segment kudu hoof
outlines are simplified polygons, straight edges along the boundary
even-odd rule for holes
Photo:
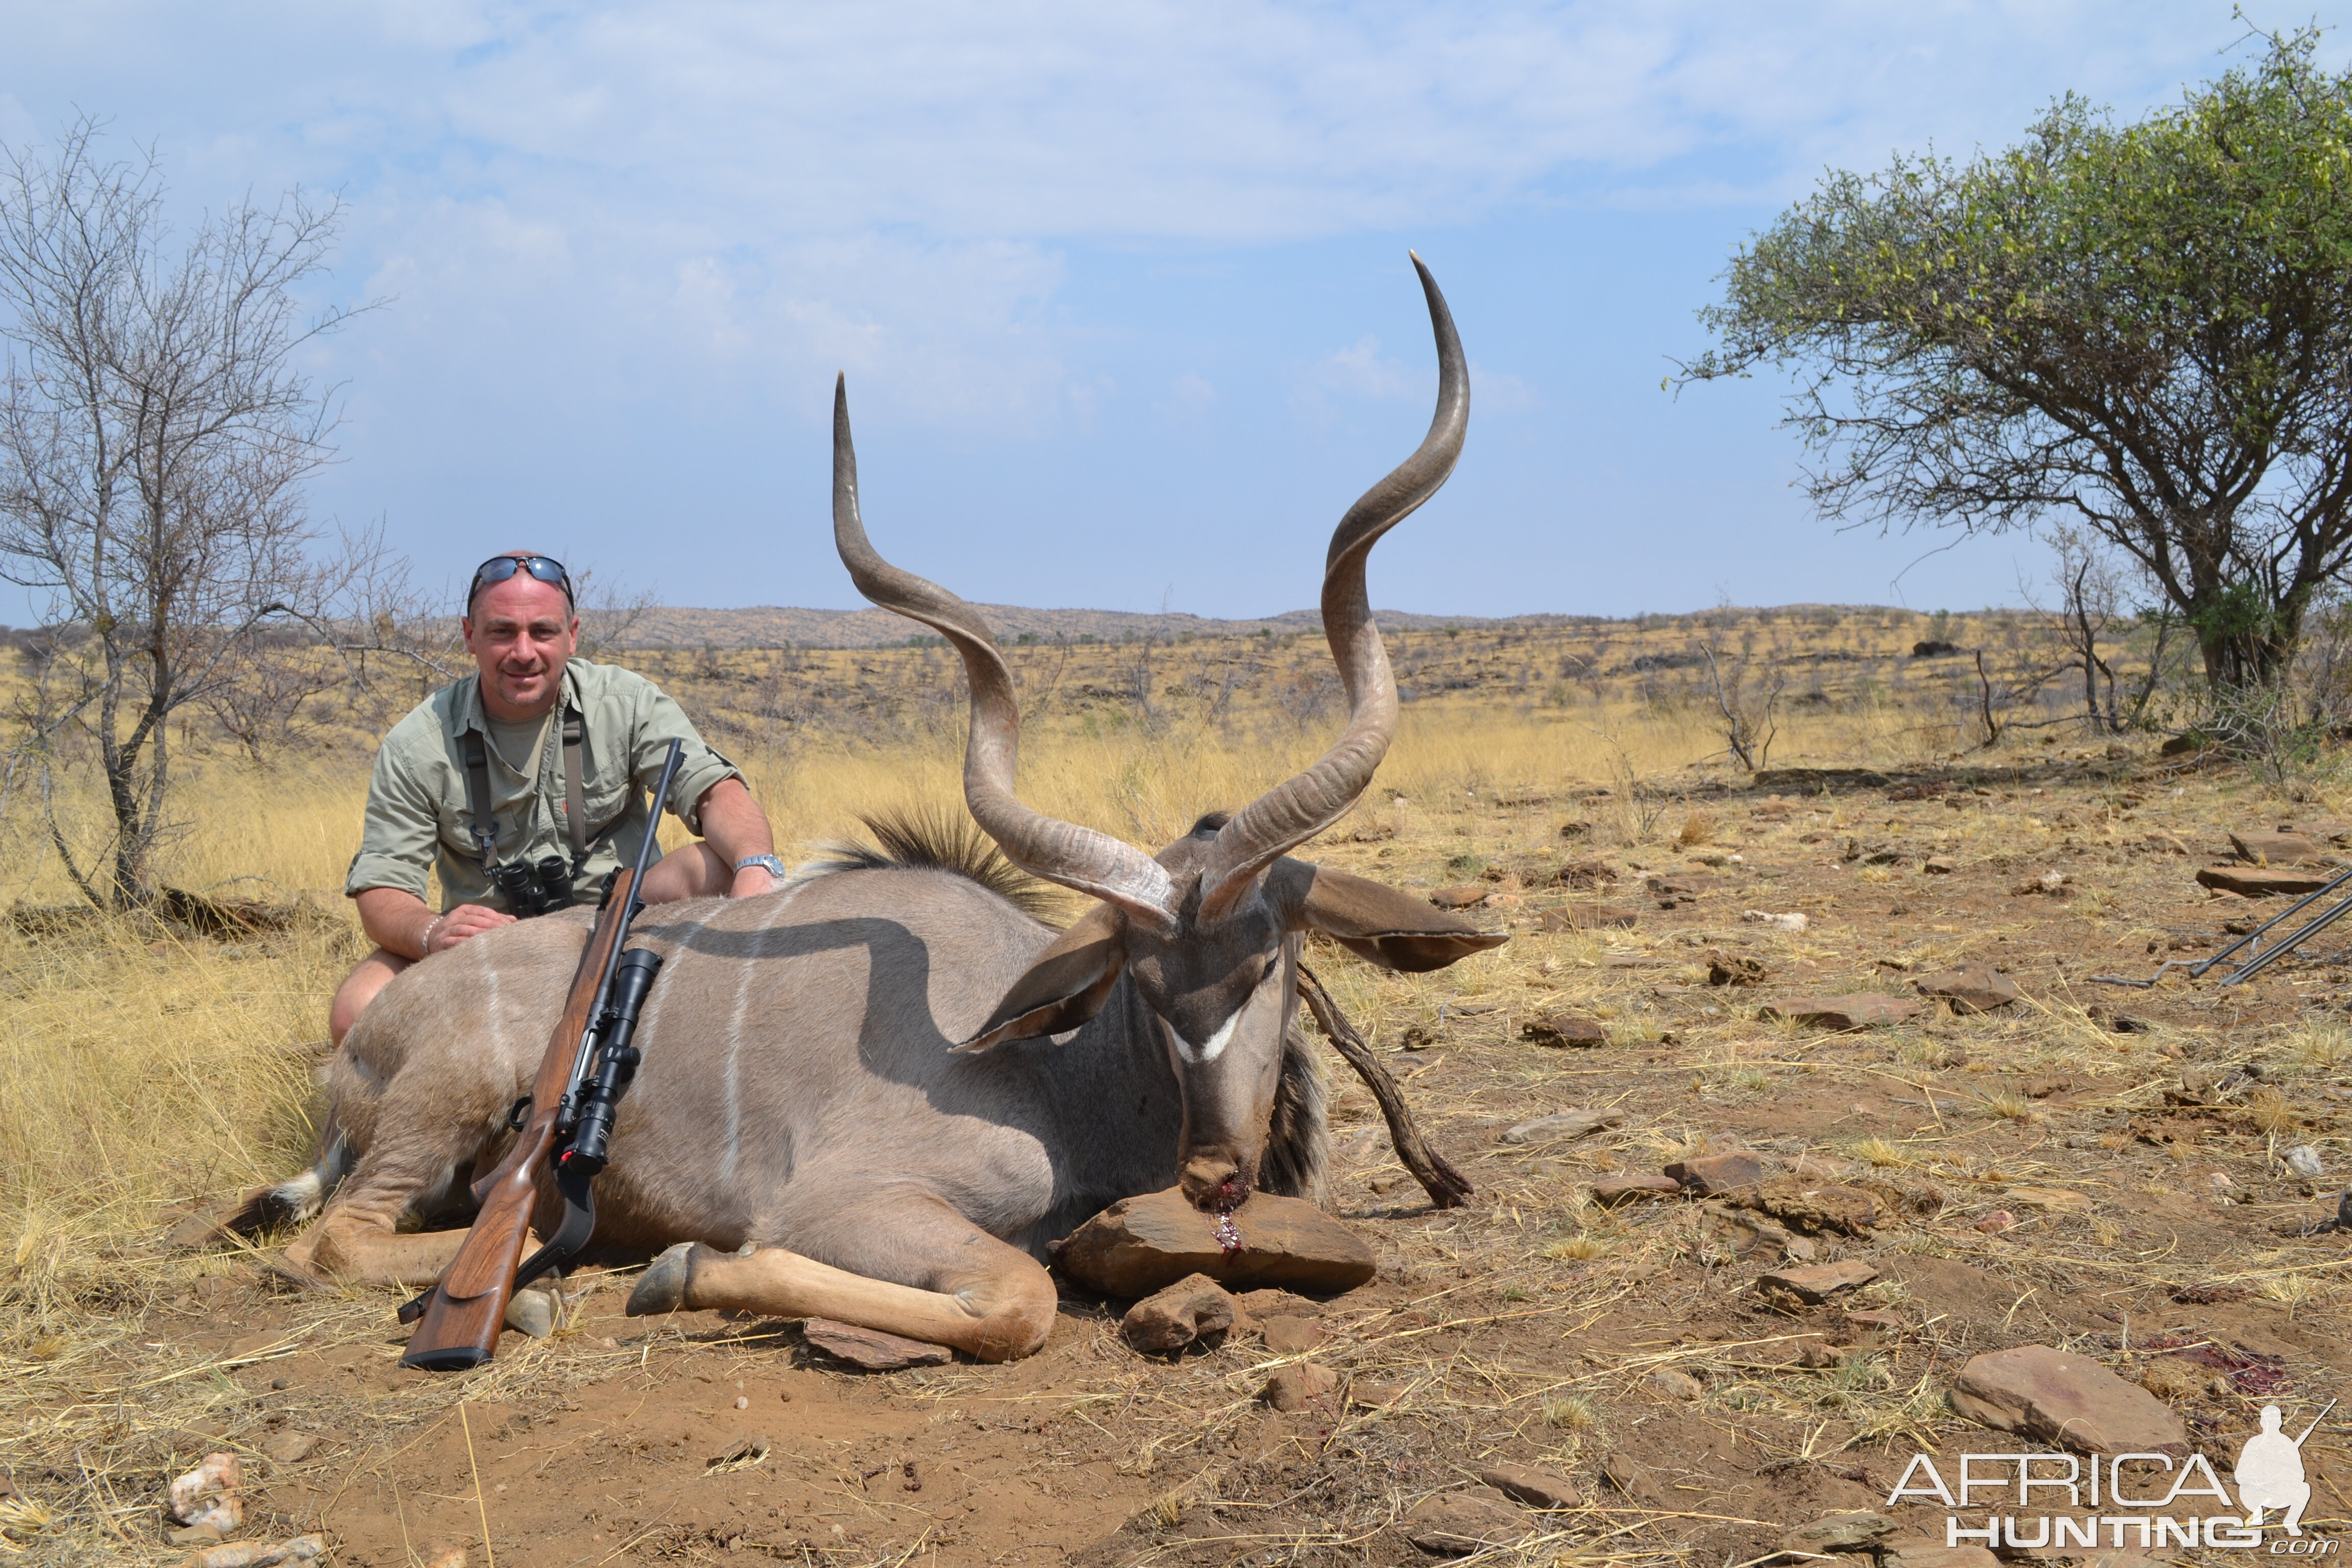
[[[554,1296],[545,1289],[533,1288],[518,1291],[511,1297],[504,1315],[504,1327],[536,1339],[548,1338],[560,1324],[560,1311]]]
[[[698,1243],[683,1242],[667,1248],[653,1261],[626,1300],[625,1313],[632,1317],[675,1311],[683,1309],[693,1266],[693,1254]]]

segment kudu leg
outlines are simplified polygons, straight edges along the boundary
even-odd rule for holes
[[[732,1309],[786,1318],[823,1317],[961,1350],[981,1361],[998,1362],[1025,1357],[1043,1345],[1055,1316],[1058,1296],[1047,1271],[1030,1256],[981,1231],[962,1215],[935,1198],[900,1196],[871,1212],[869,1225],[849,1227],[872,1238],[844,1259],[876,1269],[874,1276],[838,1268],[782,1247],[761,1247],[747,1254],[728,1254],[698,1243],[675,1246],[656,1259],[627,1302],[631,1316],[677,1310]]]

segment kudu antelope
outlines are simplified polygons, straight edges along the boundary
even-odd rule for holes
[[[1257,1185],[1313,1196],[1326,1143],[1318,1076],[1293,1025],[1299,942],[1311,928],[1391,968],[1429,971],[1502,942],[1405,893],[1286,856],[1346,813],[1370,783],[1395,730],[1398,699],[1365,591],[1365,559],[1378,538],[1436,491],[1456,461],[1467,418],[1466,367],[1444,300],[1417,258],[1442,364],[1436,416],[1420,449],[1348,511],[1331,541],[1322,600],[1325,628],[1351,705],[1347,731],[1318,763],[1228,817],[1212,816],[1157,856],[1026,807],[1013,791],[1018,716],[1012,675],[984,623],[961,599],[882,560],[861,526],[845,387],[835,389],[835,544],[862,592],[948,637],[963,658],[971,695],[964,791],[971,814],[1015,867],[1097,900],[1058,933],[1004,891],[994,855],[950,833],[884,831],[885,851],[845,857],[763,898],[656,906],[635,929],[667,961],[636,1036],[645,1058],[599,1189],[599,1245],[662,1252],[630,1299],[632,1312],[710,1307],[831,1317],[1004,1360],[1038,1348],[1055,1311],[1043,1249],[1113,1200],[1177,1185],[1204,1212],[1230,1211]],[[323,1212],[288,1252],[289,1265],[355,1281],[421,1284],[447,1264],[459,1233],[398,1234],[403,1217],[432,1210],[494,1153],[509,1106],[526,1085],[583,937],[585,918],[555,915],[497,930],[415,965],[384,989],[330,1064],[332,1145],[318,1169],[248,1204],[247,1220]]]

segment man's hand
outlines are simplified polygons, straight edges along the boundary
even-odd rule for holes
[[[515,921],[517,917],[479,905],[461,904],[452,909],[432,924],[425,949],[427,954],[443,951],[471,937]]]
[[[727,896],[733,899],[756,897],[771,891],[780,885],[777,879],[762,867],[747,867],[734,872]]]

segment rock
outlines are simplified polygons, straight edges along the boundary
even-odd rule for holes
[[[1769,1215],[1803,1234],[1817,1236],[1830,1231],[1860,1238],[1869,1238],[1881,1220],[1883,1209],[1877,1197],[1865,1190],[1832,1183],[1809,1182],[1800,1175],[1777,1179],[1733,1200],[1740,1206]]]
[[[1638,922],[1639,911],[1631,907],[1599,904],[1572,904],[1544,910],[1539,919],[1539,926],[1546,931],[1632,928]]]
[[[1884,789],[1893,782],[1887,774],[1874,770],[1851,767],[1786,767],[1758,770],[1751,778],[1755,788],[1771,790],[1793,790],[1810,795],[1827,790],[1852,789]]]
[[[2278,866],[2315,863],[2323,859],[2323,849],[2310,838],[2299,832],[2251,830],[2228,834],[2231,847],[2240,859],[2260,866]]]
[[[1709,954],[1708,984],[1721,986],[1748,986],[1761,984],[1768,976],[1768,969],[1760,961],[1748,956],[1716,951]]]
[[[316,1448],[318,1439],[314,1435],[292,1431],[283,1431],[267,1439],[260,1446],[260,1452],[275,1463],[285,1465],[298,1464]]]
[[[1869,1552],[1899,1530],[1896,1521],[1881,1514],[1865,1512],[1833,1516],[1788,1531],[1779,1542],[1784,1551],[1811,1553]]]
[[[1908,1319],[1899,1312],[1878,1310],[1856,1310],[1849,1308],[1844,1310],[1844,1321],[1851,1326],[1866,1331],[1873,1331],[1899,1334],[1908,1332],[1912,1326]]]
[[[1616,868],[1598,859],[1569,863],[1559,868],[1544,879],[1555,885],[1582,889],[1595,889],[1620,881],[1621,874]]]
[[[1763,1180],[1763,1169],[1759,1158],[1748,1151],[1737,1151],[1677,1162],[1664,1167],[1664,1175],[1675,1179],[1685,1190],[1706,1196],[1756,1185]]]
[[[1278,1412],[1290,1413],[1337,1390],[1339,1381],[1338,1374],[1328,1368],[1314,1363],[1298,1363],[1277,1370],[1261,1390],[1258,1397]]]
[[[1914,984],[1923,996],[1945,999],[1956,1015],[1988,1013],[2019,1000],[2019,988],[2006,976],[1986,965],[1973,965],[1960,971],[1920,976]]]
[[[1724,878],[1708,872],[1680,872],[1668,875],[1649,877],[1645,882],[1646,889],[1655,897],[1691,898],[1724,886]]]
[[[2326,1167],[2319,1151],[2312,1145],[2299,1145],[2287,1149],[2281,1157],[2291,1172],[2306,1178],[2316,1178],[2326,1173]]]
[[[2244,869],[2226,866],[2203,868],[2195,872],[2195,879],[2200,886],[2252,899],[2280,895],[2298,896],[2318,891],[2334,879],[2322,872],[2301,872],[2266,868]]]
[[[1835,1293],[1868,1283],[1878,1277],[1878,1269],[1859,1260],[1851,1259],[1839,1262],[1788,1268],[1763,1275],[1757,1282],[1759,1291],[1784,1290],[1809,1304],[1822,1304]]]
[[[1885,1549],[1880,1558],[1881,1568],[2000,1568],[2000,1560],[1990,1549],[1975,1545],[1942,1546],[1930,1543],[1907,1543]]]
[[[206,1455],[195,1468],[171,1481],[167,1489],[166,1512],[172,1521],[216,1541],[235,1532],[243,1522],[241,1463],[235,1455],[222,1451]]]
[[[1665,1491],[1646,1469],[1621,1452],[1612,1451],[1601,1455],[1596,1463],[1596,1470],[1601,1479],[1625,1496],[1643,1504],[1657,1506],[1666,1499]]]
[[[1401,1525],[1406,1539],[1421,1550],[1438,1555],[1461,1556],[1488,1547],[1512,1544],[1530,1533],[1533,1527],[1520,1510],[1489,1497],[1464,1491],[1438,1493],[1423,1500],[1406,1514]]]
[[[1198,1340],[1219,1343],[1236,1321],[1236,1302],[1224,1289],[1203,1275],[1193,1274],[1135,1303],[1121,1319],[1121,1333],[1132,1347],[1146,1353],[1162,1354],[1179,1351]]]
[[[2018,1222],[2012,1214],[2006,1210],[1997,1210],[1974,1224],[1972,1228],[1982,1233],[1997,1235],[2014,1227]]]
[[[944,1364],[952,1360],[952,1352],[946,1347],[822,1318],[807,1319],[802,1331],[807,1344],[868,1372],[896,1371],[913,1366]]]
[[[1517,1124],[1501,1133],[1501,1142],[1513,1144],[1547,1143],[1570,1141],[1589,1135],[1593,1131],[1622,1125],[1626,1117],[1622,1110],[1569,1110]]]
[[[1448,910],[1460,910],[1475,907],[1485,902],[1493,889],[1481,885],[1470,884],[1449,887],[1438,889],[1429,895],[1429,901],[1439,908]]]
[[[428,1544],[422,1552],[422,1568],[467,1568],[467,1550],[464,1544],[445,1541]]]
[[[279,1542],[241,1542],[198,1551],[189,1560],[187,1568],[278,1568],[282,1565],[313,1563],[322,1558],[328,1550],[322,1536],[303,1534]],[[462,1551],[456,1562],[462,1568]]]
[[[1335,1294],[1365,1284],[1377,1273],[1374,1254],[1365,1242],[1308,1202],[1261,1193],[1254,1194],[1229,1216],[1242,1246],[1229,1254],[1219,1241],[1211,1216],[1196,1209],[1175,1188],[1119,1201],[1091,1218],[1054,1251],[1055,1267],[1066,1279],[1107,1296],[1137,1300],[1196,1272],[1228,1287],[1272,1287],[1320,1295]]]
[[[1562,824],[1559,830],[1559,837],[1565,838],[1573,838],[1584,837],[1591,832],[1592,825],[1589,820],[1572,820]]]
[[[1566,1047],[1590,1048],[1608,1044],[1607,1029],[1600,1021],[1585,1017],[1539,1012],[1523,1022],[1520,1034],[1522,1041],[1540,1047],[1554,1048]]]
[[[1478,1472],[1481,1482],[1523,1506],[1541,1510],[1571,1510],[1581,1505],[1580,1491],[1571,1479],[1545,1469],[1500,1461],[1490,1463]]]
[[[1925,1002],[1874,993],[1861,993],[1835,997],[1798,998],[1768,1005],[1759,1009],[1759,1017],[1765,1020],[1786,1018],[1806,1026],[1842,1032],[1904,1023],[1919,1016],[1927,1010]]]
[[[1277,1354],[1300,1354],[1320,1347],[1328,1339],[1328,1331],[1322,1323],[1308,1318],[1283,1315],[1265,1318],[1258,1325],[1265,1348]]]
[[[1849,1361],[1843,1351],[1818,1340],[1809,1340],[1800,1347],[1796,1364],[1803,1368],[1813,1370],[1827,1370],[1844,1367]]]
[[[2126,1382],[2086,1356],[2037,1344],[1973,1356],[1957,1376],[1948,1397],[1956,1412],[1981,1425],[2059,1444],[2080,1452],[2107,1454],[2129,1451],[2184,1452],[2189,1437],[2180,1418],[2147,1391]]]
[[[1916,640],[1910,656],[1915,658],[1929,658],[1956,656],[1963,650],[1957,645],[1948,640]]]
[[[1801,933],[1808,928],[1808,917],[1801,912],[1780,913],[1750,910],[1742,912],[1742,921],[1769,926],[1793,933]]]
[[[1395,1405],[1406,1392],[1404,1385],[1371,1381],[1358,1380],[1349,1386],[1348,1404],[1352,1408],[1384,1409]]]
[[[1606,1177],[1595,1182],[1591,1190],[1593,1200],[1603,1206],[1613,1206],[1648,1199],[1679,1194],[1684,1189],[1680,1182],[1668,1175],[1629,1174]]]
[[[2094,1207],[2092,1201],[2086,1194],[2074,1190],[2032,1186],[2016,1186],[2006,1189],[2003,1195],[2011,1202],[2028,1206],[2064,1212],[2087,1213]]]
[[[1696,1401],[1704,1396],[1704,1384],[1689,1374],[1672,1369],[1660,1369],[1651,1373],[1648,1380],[1655,1390],[1667,1397],[1683,1401]]]
[[[1929,875],[1950,875],[1956,873],[1958,868],[1956,861],[1948,857],[1936,856],[1927,858],[1923,863],[1922,868],[1924,873]]]

